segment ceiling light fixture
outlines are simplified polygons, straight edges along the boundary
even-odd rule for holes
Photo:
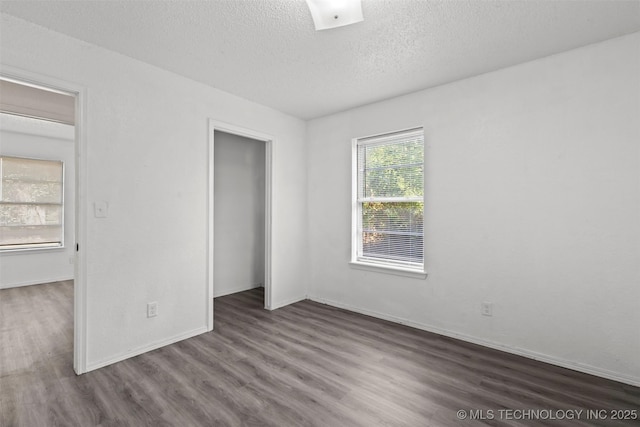
[[[363,17],[361,4],[361,0],[306,0],[314,21],[316,31],[339,27],[352,24],[363,21]]]

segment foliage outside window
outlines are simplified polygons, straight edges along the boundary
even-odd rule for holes
[[[14,157],[0,156],[0,250],[9,250],[63,247],[63,186],[64,166],[62,161],[40,160]]]
[[[374,137],[355,140],[354,145],[355,168],[354,173],[354,233],[352,262],[423,272],[424,268],[424,236],[423,227],[424,205],[424,145],[423,130],[419,129]]]

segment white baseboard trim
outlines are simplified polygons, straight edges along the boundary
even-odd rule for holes
[[[268,310],[272,311],[283,307],[288,305],[308,299],[307,295],[299,297],[292,298],[288,300],[278,302],[273,304],[271,308]]]
[[[312,296],[308,296],[309,300],[354,312],[397,323],[456,339],[517,355],[565,368],[635,386],[640,388],[640,378],[584,364],[539,353],[526,349],[511,346],[483,339],[417,322],[402,318],[356,307],[323,298]]]
[[[208,332],[206,324],[205,326],[165,339],[140,347],[131,350],[93,363],[88,363],[85,373],[128,359],[159,348]]]
[[[74,280],[74,276],[64,276],[66,277],[40,279],[8,284],[0,284],[0,289],[8,289],[12,288],[44,284],[62,281]]]
[[[264,286],[263,285],[259,283],[257,284],[249,285],[236,287],[219,292],[219,293],[214,290],[214,298],[220,297],[232,294],[249,290]]]

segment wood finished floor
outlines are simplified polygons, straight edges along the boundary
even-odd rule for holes
[[[638,421],[616,422],[609,420],[521,421],[500,419],[498,409],[640,409],[640,389],[323,305],[305,301],[271,312],[263,310],[263,290],[258,289],[215,299],[215,331],[76,377],[72,369],[72,282],[61,282],[0,291],[0,426],[331,426],[564,425],[640,425]],[[494,410],[494,420],[458,420],[455,413],[459,410]]]

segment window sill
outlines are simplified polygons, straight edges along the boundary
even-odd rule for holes
[[[367,263],[360,261],[350,261],[350,266],[355,269],[370,271],[386,274],[396,275],[401,276],[419,279],[426,279],[427,275],[428,275],[426,271],[422,271],[418,270],[386,265]]]
[[[5,249],[0,249],[0,255],[20,254],[33,253],[63,251],[67,248],[64,246],[56,246],[54,247],[37,247],[27,248]]]

